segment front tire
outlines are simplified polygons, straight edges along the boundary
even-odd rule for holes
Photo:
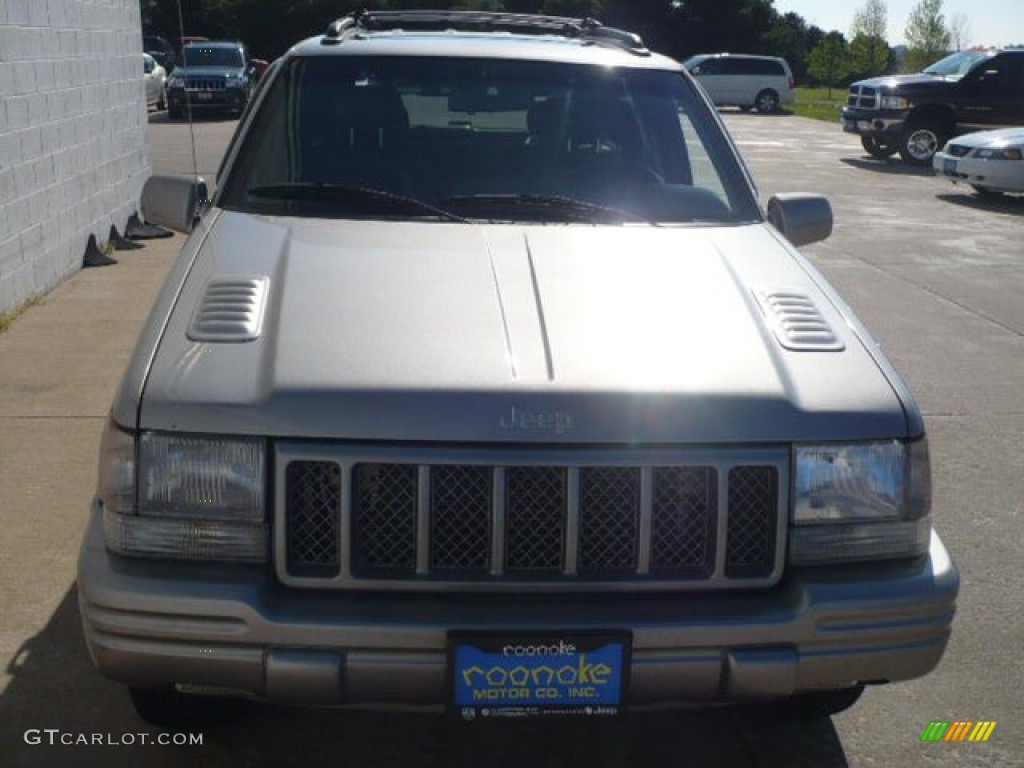
[[[758,93],[755,99],[754,105],[758,112],[764,114],[778,111],[780,103],[780,98],[778,93],[771,89],[765,89]]]
[[[898,148],[901,158],[908,164],[920,167],[930,167],[935,153],[944,145],[949,133],[945,126],[935,119],[910,122],[903,130]]]
[[[897,147],[891,143],[880,140],[872,135],[862,135],[861,140],[862,146],[867,153],[873,157],[885,160],[897,153]]]
[[[982,186],[972,185],[974,192],[980,197],[985,199],[994,200],[1002,198],[1003,194],[1001,191]]]

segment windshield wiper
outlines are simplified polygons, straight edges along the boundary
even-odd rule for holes
[[[488,194],[456,195],[445,198],[441,203],[452,206],[486,207],[491,206],[526,207],[566,215],[578,221],[592,222],[599,218],[620,223],[627,221],[641,221],[658,227],[657,222],[636,212],[561,195],[531,194],[516,194]]]
[[[291,200],[328,201],[369,208],[372,212],[409,213],[428,213],[448,221],[468,223],[468,219],[414,198],[371,188],[324,183],[306,182],[291,182],[253,187],[247,190],[247,194],[255,197]]]

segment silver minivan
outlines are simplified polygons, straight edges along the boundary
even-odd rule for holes
[[[687,70],[702,85],[716,106],[737,106],[744,110],[755,108],[762,113],[776,112],[782,104],[794,103],[795,99],[794,81],[791,70],[785,59],[777,57],[721,53],[695,55],[683,63]]]

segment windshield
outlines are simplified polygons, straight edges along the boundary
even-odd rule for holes
[[[979,62],[990,58],[992,54],[982,51],[963,51],[951,55],[925,68],[924,73],[955,79],[960,79],[966,74]]]
[[[383,217],[560,222],[731,222],[758,218],[755,200],[717,122],[679,72],[532,61],[395,57],[317,57],[293,60],[272,83],[223,185],[219,205],[232,210],[298,216]]]
[[[244,67],[241,53],[237,48],[197,46],[186,46],[183,51],[184,65],[192,67]]]

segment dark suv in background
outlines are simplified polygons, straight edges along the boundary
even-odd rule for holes
[[[1024,124],[1024,49],[1018,50],[975,50],[958,52],[937,62],[918,74],[880,77],[854,83],[849,90],[848,106],[842,111],[843,131],[860,135],[864,149],[873,156],[884,159],[898,152],[905,162],[919,166],[930,166],[934,154],[953,136],[967,132]]]
[[[167,94],[168,114],[173,119],[181,118],[190,104],[192,109],[212,109],[231,110],[240,113],[248,103],[253,84],[253,69],[245,46],[239,42],[223,41],[205,41],[186,44],[182,49],[181,59],[173,74],[167,81]]]

